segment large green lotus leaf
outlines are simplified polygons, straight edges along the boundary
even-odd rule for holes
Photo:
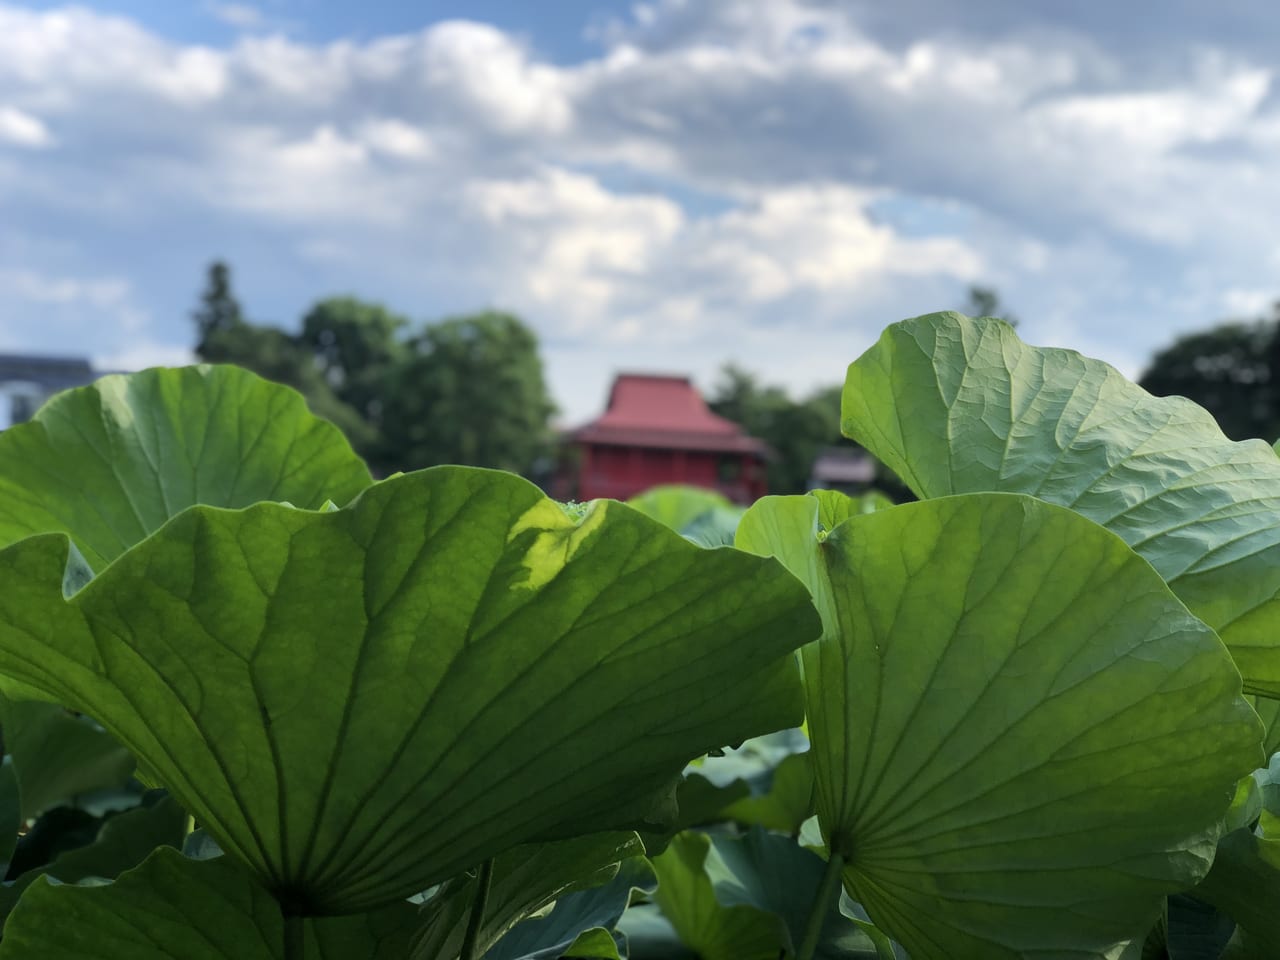
[[[685,829],[725,820],[724,811],[735,802],[751,796],[751,786],[743,780],[737,779],[724,783],[717,783],[696,772],[687,772],[678,785],[676,797],[677,814],[674,819],[660,825],[639,830],[639,835],[648,857],[660,855],[674,836]]]
[[[722,507],[714,508],[700,515],[679,531],[688,539],[700,546],[710,548],[733,545],[735,532],[745,508],[735,505],[730,507]]]
[[[544,916],[532,917],[518,924],[484,955],[486,960],[557,960],[561,957],[618,959],[619,955],[612,933],[635,891],[652,894],[657,882],[653,868],[642,855],[622,861],[615,876],[603,885],[570,893],[557,900],[552,910]]]
[[[732,510],[734,505],[721,494],[715,491],[695,486],[679,484],[657,486],[628,500],[628,505],[674,530],[683,533],[688,526],[705,514],[719,509]]]
[[[1249,691],[1280,697],[1280,460],[1265,441],[1230,442],[1208,412],[1183,397],[1155,398],[1105,364],[1072,351],[1026,346],[1005,322],[941,312],[890,326],[875,346],[850,366],[843,397],[843,429],[899,474],[922,499],[984,490],[1025,493],[1071,508],[1119,534],[1158,570],[1190,610],[1216,630],[1232,652]]]
[[[70,533],[92,569],[99,570],[183,509],[196,503],[239,508],[263,500],[287,501],[303,507],[319,507],[328,499],[344,504],[371,483],[367,469],[335,426],[309,413],[301,394],[233,366],[200,366],[107,376],[90,385],[57,394],[28,422],[0,432],[0,545],[34,534],[54,531]]]
[[[10,758],[6,757],[0,764],[0,862],[3,866],[0,870],[0,878],[7,869],[17,842],[19,830],[22,826],[20,793],[15,771]]]
[[[795,956],[820,893],[825,864],[821,859],[786,836],[755,828],[743,835],[682,833],[654,864],[661,882],[656,900],[682,942],[704,958],[769,957]],[[839,898],[832,894],[823,906],[820,931],[815,945],[814,960],[875,960],[882,955],[870,935],[840,911]]]
[[[61,882],[75,882],[91,877],[111,879],[141,863],[160,845],[175,847],[182,845],[187,825],[187,814],[170,796],[153,801],[108,818],[90,843],[63,852],[51,861],[24,872],[14,880],[0,885],[0,917],[7,916],[26,889],[40,877],[47,875]]]
[[[825,865],[821,858],[786,836],[753,827],[743,836],[713,835],[712,850],[706,861],[706,871],[720,902],[726,905],[747,904],[776,915],[783,920],[788,936],[786,948],[792,956],[803,939],[820,891]],[[882,955],[870,936],[840,910],[838,890],[832,890],[830,900],[825,906],[814,954],[815,960],[873,960]]]
[[[297,913],[356,912],[424,889],[516,844],[619,828],[645,818],[690,758],[722,744],[799,722],[803,699],[792,652],[821,630],[803,587],[774,563],[731,550],[703,551],[624,505],[603,500],[574,519],[525,480],[495,471],[449,466],[397,478],[371,488],[346,510],[316,513],[267,502],[238,512],[198,506],[180,515],[67,599],[68,547],[63,536],[31,537],[0,552],[0,685],[17,680],[97,719],[140,757],[226,851],[246,861]]]
[[[851,518],[824,530],[821,503],[813,497],[769,498],[749,509],[738,532],[738,546],[759,554],[777,554],[823,598],[824,636],[803,651],[817,811],[830,848],[846,859],[845,888],[917,960],[1031,956],[1112,957],[1123,943],[1140,945],[1165,895],[1192,886],[1210,866],[1218,826],[1240,777],[1258,765],[1262,727],[1242,695],[1239,675],[1215,634],[1189,613],[1148,565],[1111,532],[1063,508],[1017,494],[978,494],[914,503]]]
[[[275,960],[296,960],[285,948],[285,923],[277,901],[229,856],[205,860],[188,859],[170,847],[161,847],[140,865],[109,884],[58,885],[41,878],[26,891],[6,923],[0,947],[0,960]],[[413,905],[400,902],[373,913],[303,921],[302,955],[311,960],[401,960],[406,954],[417,912]]]
[[[33,819],[49,808],[72,801],[80,795],[103,789],[118,788],[128,782],[136,765],[131,754],[89,718],[72,714],[60,705],[33,701],[12,701],[0,695],[0,721],[3,725],[5,750],[11,758],[21,794],[23,820]]]
[[[1268,698],[1254,698],[1253,704],[1266,728],[1266,734],[1264,744],[1264,750],[1269,757],[1280,750],[1280,700]]]
[[[723,816],[742,824],[756,825],[787,833],[797,833],[804,821],[813,815],[813,776],[808,752],[789,755],[772,771],[767,792],[737,800],[724,808]]]
[[[1280,944],[1280,840],[1259,836],[1250,829],[1242,828],[1232,831],[1221,838],[1212,868],[1202,882],[1191,892],[1193,896],[1217,908],[1251,933],[1273,945]]]
[[[699,960],[699,956],[685,945],[670,922],[661,912],[655,903],[634,904],[625,912],[618,925],[618,930],[626,939],[629,960]]]
[[[641,856],[645,850],[635,832],[615,832],[583,836],[551,843],[521,845],[494,857],[486,906],[476,937],[477,954],[484,954],[521,920],[540,911],[558,898],[609,883],[616,877],[621,862]],[[414,941],[412,960],[452,960],[459,955],[477,895],[478,870],[449,880],[424,907],[425,925]]]
[[[1168,899],[1167,906],[1144,942],[1141,960],[1221,960],[1224,949],[1236,929],[1236,924],[1227,916],[1208,904],[1187,895],[1175,895]]]
[[[659,883],[655,901],[682,941],[703,960],[776,960],[788,944],[788,934],[784,921],[775,914],[747,903],[723,904],[717,896],[706,866],[712,839],[703,833],[686,832],[676,836],[661,855],[653,860]]]

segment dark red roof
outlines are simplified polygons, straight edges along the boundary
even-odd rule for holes
[[[765,447],[762,442],[746,435],[740,426],[711,412],[689,378],[681,376],[638,374],[619,374],[613,383],[606,413],[570,434],[577,441],[635,446],[764,453]]]

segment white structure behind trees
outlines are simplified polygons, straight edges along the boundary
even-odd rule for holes
[[[30,419],[45,400],[59,391],[91,382],[99,375],[86,358],[58,357],[12,354],[0,354],[0,430]]]

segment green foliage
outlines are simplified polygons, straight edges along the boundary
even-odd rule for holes
[[[1251,943],[1274,944],[1280,941],[1280,913],[1275,908],[1280,901],[1280,757],[1273,757],[1268,767],[1258,770],[1243,782],[1237,792],[1237,802],[1228,814],[1212,868],[1190,895],[1200,902],[1217,908],[1219,920],[1228,919],[1237,925],[1236,934],[1225,956],[1264,956]]]
[[[911,505],[827,492],[764,499],[743,515],[697,492],[661,491],[636,503],[557,504],[511,473],[447,465],[375,483],[347,443],[288,390],[239,371],[203,367],[118,377],[52,401],[36,422],[0,435],[0,711],[9,754],[0,768],[2,960],[54,957],[489,960],[757,957],[773,960],[983,960],[1038,957],[1250,960],[1273,949],[1280,798],[1276,767],[1277,703],[1243,696],[1275,693],[1276,500],[1267,493],[1280,464],[1269,446],[1230,444],[1192,404],[1153,399],[1098,363],[1021,344],[1006,324],[941,314],[898,325],[850,369],[844,422],[926,498]],[[357,372],[453,359],[470,377],[426,380],[446,410],[473,390],[522,396],[520,329],[510,317],[445,324],[437,341],[417,343],[398,318],[349,300],[319,304],[293,345],[331,396],[369,424],[389,415]],[[210,340],[239,329],[225,289],[208,306]],[[500,436],[495,456],[535,457],[534,423],[524,437]],[[476,452],[492,439],[459,431],[441,440]]]
[[[651,894],[656,890],[657,879],[652,866],[643,856],[633,856],[618,864],[616,874],[603,885],[571,892],[557,899],[553,909],[545,917],[529,917],[516,926],[486,955],[488,960],[556,960],[561,957],[606,960],[620,960],[619,946],[615,938],[615,929],[634,894]]]
[[[1237,440],[1260,438],[1270,440],[1280,437],[1280,325],[1274,318],[1249,323],[1230,322],[1179,337],[1169,346],[1157,353],[1139,381],[1144,389],[1157,396],[1177,395],[1189,398],[1211,413],[1225,434]]]
[[[192,314],[197,328],[196,355],[202,360],[211,363],[240,365],[267,379],[293,387],[301,392],[314,412],[339,427],[357,449],[366,453],[375,442],[376,432],[357,410],[338,397],[309,350],[299,339],[273,327],[255,325],[245,319],[239,303],[232,292],[229,266],[219,261],[210,266],[207,288],[201,298],[201,306]]]
[[[661,485],[653,488],[627,501],[629,506],[654,519],[671,529],[681,532],[705,514],[716,509],[733,507],[729,500],[717,492],[698,487],[683,485]]]
[[[517,843],[600,830],[644,819],[689,757],[743,734],[761,733],[800,721],[794,666],[785,654],[817,631],[800,586],[741,553],[701,551],[634,511],[604,502],[577,524],[526,481],[492,471],[444,468],[382,482],[341,512],[315,513],[267,502],[242,511],[189,509],[64,600],[67,554],[63,536],[34,536],[0,552],[0,571],[14,591],[0,601],[0,672],[100,720],[147,764],[225,849],[249,865],[266,886],[303,913],[351,912],[410,895]],[[726,684],[722,696],[696,704],[662,700],[659,692],[715,677]],[[221,679],[219,697],[203,693],[209,677]],[[532,729],[538,730],[537,764],[529,762]],[[590,626],[609,609],[630,613]],[[436,810],[432,824],[418,822],[423,809]]]
[[[66,831],[49,838],[55,846],[43,851],[32,840],[53,830],[48,825],[52,815],[38,821],[32,831],[24,836],[9,866],[10,881],[0,886],[0,915],[9,915],[29,886],[46,876],[62,883],[113,879],[141,863],[158,847],[176,848],[182,844],[187,824],[187,814],[172,798],[157,792],[147,795],[136,807],[99,818],[84,818],[84,844],[71,846]]]
[[[709,400],[709,406],[716,413],[743,426],[749,434],[766,442],[773,453],[767,467],[768,488],[775,493],[799,493],[808,489],[814,459],[822,449],[841,442],[839,423],[840,392],[838,386],[820,390],[800,401],[795,401],[779,386],[762,386],[754,375],[735,366],[729,365],[722,370],[721,377]]]
[[[1116,532],[1155,567],[1188,607],[1218,632],[1231,651],[1250,692],[1280,697],[1280,460],[1266,442],[1230,442],[1205,411],[1184,398],[1155,398],[1107,365],[1066,350],[1028,347],[1005,323],[944,312],[891,326],[872,349],[850,366],[845,391],[844,428],[907,481],[921,498],[989,490],[1025,493],[1069,507]]]
[[[170,960],[177,957],[206,960],[289,960],[300,954],[322,960],[346,960],[357,957],[373,960],[397,960],[405,956],[417,913],[408,903],[394,904],[372,914],[338,918],[286,919],[273,897],[229,857],[190,860],[171,848],[162,847],[136,868],[109,885],[70,886],[38,881],[27,891],[5,927],[4,941],[0,942],[0,960],[25,957],[57,957],[61,960]],[[286,931],[291,922],[297,924],[299,949],[291,949]]]
[[[200,304],[192,314],[197,330],[197,352],[202,353],[214,337],[242,326],[244,321],[241,307],[232,290],[230,268],[224,261],[216,261],[209,266],[206,288],[200,296]]]
[[[131,778],[135,764],[133,756],[89,718],[75,715],[57,704],[31,701],[14,702],[0,695],[0,723],[4,729],[5,746],[20,793],[22,821],[32,821],[47,810],[74,802],[80,796],[98,791],[123,788]]]
[[[1280,748],[1280,700],[1268,698],[1254,698],[1254,706],[1266,727],[1266,737],[1264,743],[1264,751],[1269,756],[1275,754]]]
[[[958,956],[1018,957],[1024,943],[1083,956],[1144,935],[1165,895],[1185,889],[1205,875],[1211,861],[1216,825],[1236,780],[1259,762],[1260,723],[1240,694],[1240,679],[1216,635],[1185,610],[1152,569],[1110,532],[1064,509],[1021,496],[971,494],[861,514],[815,498],[765,498],[748,511],[737,533],[740,548],[778,557],[809,586],[825,622],[823,639],[803,651],[818,816],[830,849],[843,858],[846,889],[919,960]]]
[[[310,350],[321,375],[340,401],[350,407],[372,426],[380,425],[387,383],[396,365],[403,360],[407,349],[400,337],[409,326],[408,320],[387,310],[379,305],[366,303],[350,297],[325,299],[315,304],[303,318],[298,342],[304,350]]]
[[[693,542],[705,547],[732,545],[735,531],[744,509],[733,504],[717,492],[694,486],[673,484],[657,486],[627,501],[628,505],[683,535]]]
[[[383,438],[376,460],[384,470],[409,470],[438,464],[457,463],[528,473],[550,457],[552,437],[547,423],[555,409],[544,381],[536,337],[532,331],[512,315],[489,312],[430,325],[408,341],[408,355],[391,375],[383,408]]]
[[[804,821],[813,815],[813,770],[808,753],[797,753],[785,757],[770,772],[768,789],[760,795],[750,796],[734,801],[722,810],[725,816],[739,823],[757,825],[790,834],[798,833]]]
[[[794,955],[806,932],[820,893],[825,864],[819,857],[783,836],[756,828],[741,836],[684,834],[675,848],[655,860],[660,876],[667,876],[673,888],[692,886],[697,895],[677,898],[669,911],[677,930],[685,930],[684,943],[705,943],[699,949],[701,957],[758,955],[773,958],[782,953]],[[814,957],[829,960],[878,957],[871,937],[841,915],[836,895],[821,901]]]
[[[555,408],[545,385],[536,336],[525,324],[509,314],[486,312],[419,326],[379,305],[344,296],[321,300],[308,309],[297,334],[247,321],[231,290],[230,269],[221,262],[211,265],[208,286],[195,313],[198,357],[208,362],[240,365],[301,392],[313,412],[337,425],[360,454],[382,475],[449,463],[500,468],[530,476],[549,469],[553,438],[549,423]]]
[[[1000,319],[1016,329],[1019,324],[1018,319],[1004,308],[998,293],[994,288],[980,285],[973,285],[968,288],[967,300],[963,311],[975,317],[987,317]]]
[[[613,884],[622,874],[623,882],[647,883],[633,867],[623,870],[623,865],[634,862],[645,850],[635,833],[619,832],[583,836],[552,843],[525,845],[504,852],[494,859],[486,909],[477,936],[478,953],[486,954],[499,943],[504,951],[511,949],[504,936],[523,920],[541,917],[551,903],[571,899],[575,893]],[[426,960],[457,956],[462,946],[479,883],[476,871],[457,876],[442,887],[425,905],[426,924],[413,945],[412,960]],[[547,926],[534,930],[526,929],[516,936],[517,943],[545,945]],[[559,921],[549,928],[563,935],[565,926]],[[592,916],[594,922],[608,919]]]
[[[673,925],[681,941],[694,949],[702,960],[774,960],[787,943],[787,928],[778,916],[749,903],[722,904],[717,897],[714,884],[707,871],[707,859],[712,847],[711,838],[701,833],[685,833],[676,837],[666,851],[654,860],[659,882],[656,902]]]
[[[329,500],[346,503],[371,482],[368,471],[336,428],[310,415],[300,398],[242,369],[230,367],[196,367],[104,377],[92,385],[63,392],[46,403],[31,421],[0,433],[0,545],[40,532],[67,532],[92,570],[100,570],[185,508],[201,503],[236,508],[276,499],[314,508]]]

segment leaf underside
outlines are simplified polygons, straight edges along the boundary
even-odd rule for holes
[[[1029,347],[1003,321],[940,312],[891,325],[874,346],[850,366],[843,396],[842,429],[899,474],[921,498],[985,491],[1024,493],[1073,509],[1118,534],[1157,569],[1190,610],[1216,630],[1231,651],[1250,692],[1280,697],[1280,459],[1265,441],[1229,441],[1207,411],[1183,397],[1155,398],[1106,364],[1069,350]]]
[[[31,421],[0,432],[0,546],[33,534],[58,531],[70,534],[91,568],[98,571],[182,510],[197,503],[241,508],[262,500],[279,500],[314,509],[329,499],[344,504],[371,483],[368,470],[336,427],[310,413],[299,393],[234,366],[196,366],[103,377],[94,384],[62,392],[45,404]]]
[[[43,878],[31,886],[9,918],[0,947],[0,960],[155,960],[290,960],[284,950],[284,922],[277,901],[228,856],[196,861],[163,846],[139,866],[106,885],[56,885]],[[401,902],[367,915],[305,921],[304,955],[317,960],[397,960],[405,956],[417,915],[416,907]]]
[[[1039,955],[1107,958],[1118,945],[1143,937],[1167,893],[1191,887],[1210,866],[1217,825],[1238,780],[1260,759],[1261,726],[1240,693],[1240,679],[1218,637],[1185,609],[1147,563],[1110,532],[1063,508],[1017,494],[976,494],[909,504],[824,525],[833,505],[813,497],[765,498],[748,511],[738,532],[740,548],[775,555],[810,585],[824,620],[824,638],[803,651],[817,811],[829,846],[848,859],[844,877],[849,894],[917,960],[993,959]]]
[[[94,717],[128,746],[225,849],[302,914],[357,912],[422,890],[516,844],[626,827],[644,818],[690,758],[720,745],[800,722],[801,697],[792,650],[818,634],[818,622],[803,588],[774,564],[733,551],[704,551],[621,504],[601,502],[577,522],[530,484],[509,474],[467,468],[438,468],[376,484],[346,510],[318,513],[266,502],[238,512],[197,506],[179,515],[67,598],[63,587],[76,560],[63,536],[32,537],[0,552],[0,686],[14,681]]]

